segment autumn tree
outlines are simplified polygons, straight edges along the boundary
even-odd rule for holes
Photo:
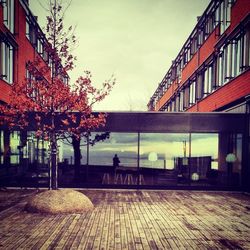
[[[63,23],[65,13],[61,1],[55,0],[49,2],[49,15],[47,19],[46,34],[47,32],[47,42],[43,47],[49,58],[47,65],[38,54],[34,60],[27,63],[27,77],[23,82],[19,82],[14,85],[10,94],[10,103],[0,106],[0,121],[6,125],[11,129],[32,130],[36,131],[36,136],[49,141],[50,150],[51,178],[52,189],[57,189],[57,162],[58,140],[73,136],[76,140],[80,140],[81,135],[105,124],[106,115],[103,113],[92,114],[92,109],[94,104],[103,100],[110,92],[115,82],[113,77],[103,83],[102,87],[98,89],[93,85],[91,79],[92,77],[90,71],[85,71],[83,75],[78,78],[75,83],[70,85],[64,80],[68,78],[68,72],[74,68],[76,58],[72,54],[71,48],[76,44],[76,39],[72,27],[65,29]]]

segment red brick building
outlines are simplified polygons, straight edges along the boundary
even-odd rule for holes
[[[185,43],[153,95],[148,104],[148,109],[152,111],[181,112],[183,111],[190,112],[204,112],[219,111],[246,112],[250,91],[250,6],[250,0],[212,0],[200,18],[198,16],[198,22]]]
[[[37,22],[37,18],[32,13],[29,8],[28,0],[7,0],[0,2],[0,40],[1,44],[0,71],[0,101],[6,103],[8,102],[8,94],[13,84],[24,81],[28,78],[34,77],[26,70],[27,63],[34,60],[37,56],[41,58],[43,63],[51,66],[52,64],[50,56],[45,48],[48,43],[44,34]],[[45,76],[46,80],[50,81],[50,75]],[[67,81],[67,77],[65,77],[65,81]]]

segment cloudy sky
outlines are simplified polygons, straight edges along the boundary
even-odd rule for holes
[[[78,59],[76,69],[70,75],[72,80],[76,79],[85,70],[91,70],[94,82],[97,86],[114,74],[117,80],[116,86],[106,100],[96,106],[95,109],[108,111],[113,110],[117,111],[122,110],[146,110],[149,99],[152,95],[178,53],[197,22],[197,16],[201,15],[211,0],[72,0],[71,6],[68,9],[65,19],[65,26],[76,25],[76,34],[79,44],[74,53]],[[30,0],[30,7],[33,13],[38,16],[38,21],[41,27],[44,27],[46,13],[39,3],[39,0]],[[41,4],[45,1],[40,0]]]

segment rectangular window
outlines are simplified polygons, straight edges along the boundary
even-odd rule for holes
[[[27,18],[26,19],[26,35],[27,39],[31,42],[32,45],[37,46],[37,36],[36,32],[35,27],[32,23],[32,21]]]
[[[176,112],[180,111],[180,95],[177,95],[176,100],[176,105],[174,106],[176,106],[175,110]]]
[[[184,109],[188,108],[189,106],[189,87],[186,87],[184,90]]]
[[[180,93],[179,102],[179,111],[184,111],[184,93],[183,89]]]
[[[223,63],[224,65],[223,56],[223,50],[221,49],[219,56],[217,58],[217,80],[218,86],[222,86],[224,83],[224,67]]]
[[[6,0],[2,2],[3,4],[3,18],[5,26],[9,29],[11,33],[14,33],[14,0]]]
[[[37,52],[41,55],[43,55],[43,43],[42,39],[39,38],[37,41]]]
[[[200,72],[197,77],[197,81],[196,92],[196,97],[198,100],[202,98],[203,96],[203,72]]]
[[[180,62],[178,62],[177,67],[177,74],[178,80],[180,78],[181,74],[181,66]]]
[[[201,46],[203,44],[204,40],[204,30],[203,29],[205,28],[201,27],[200,26],[198,33],[198,46]]]
[[[14,50],[13,46],[8,43],[4,42],[1,42],[1,75],[2,79],[11,84],[13,83],[14,65]]]
[[[204,97],[208,95],[208,94],[212,92],[212,65],[209,65],[205,71],[204,74],[204,88],[203,92],[204,90],[203,95]]]
[[[196,100],[196,82],[194,81],[190,84],[189,97],[189,104],[190,106],[194,104],[195,104]]]
[[[30,24],[28,20],[26,18],[26,36],[30,41]]]
[[[176,111],[175,103],[176,105],[175,100],[174,98],[172,101],[172,107],[171,111],[174,112]]]
[[[231,19],[231,4],[230,0],[223,0],[219,6],[220,10],[220,24],[221,22],[220,30],[221,34],[223,34],[225,30],[229,27]]]
[[[214,18],[211,14],[209,15],[208,15],[205,21],[205,39],[207,39],[207,38],[212,32],[214,28]]]
[[[232,48],[231,44],[228,44],[225,48],[225,54],[226,52],[225,59],[225,82],[229,81],[232,77],[231,75],[232,75]]]
[[[243,41],[242,42],[242,55],[243,59],[242,66],[242,70],[243,70],[249,67],[250,65],[250,39],[249,41],[250,37],[250,30],[248,30],[242,37]]]

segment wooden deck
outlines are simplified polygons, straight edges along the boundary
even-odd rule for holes
[[[85,214],[58,215],[52,216],[26,213],[23,209],[26,200],[34,191],[9,190],[0,192],[0,249],[116,249],[245,249],[250,249],[250,196],[238,193],[216,192],[176,191],[155,191],[83,190],[92,200],[95,206],[94,210]]]

